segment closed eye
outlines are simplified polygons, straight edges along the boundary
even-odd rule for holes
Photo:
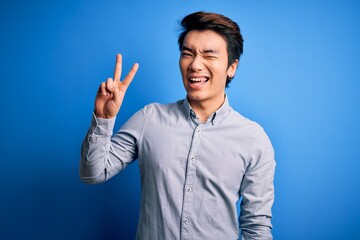
[[[217,55],[209,54],[210,55],[207,54],[203,56],[204,58],[209,59],[216,59],[219,57]]]
[[[211,49],[209,50],[202,51],[204,52],[202,53],[204,58],[211,59],[219,58],[218,57],[218,51],[212,50]]]

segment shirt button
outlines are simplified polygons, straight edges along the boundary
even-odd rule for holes
[[[191,192],[192,190],[192,188],[190,186],[188,189],[187,187],[187,192]]]
[[[186,220],[185,218],[183,222],[186,224],[190,223],[189,222],[189,219],[186,218]]]
[[[201,129],[197,129],[197,133],[200,133],[201,131]]]

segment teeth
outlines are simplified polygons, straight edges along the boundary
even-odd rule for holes
[[[197,82],[206,81],[206,79],[204,78],[190,78],[191,81]]]

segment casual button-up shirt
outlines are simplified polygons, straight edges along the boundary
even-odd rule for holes
[[[170,104],[149,104],[135,114],[113,135],[114,119],[100,119],[93,116],[91,126],[83,143],[80,165],[80,176],[83,181],[89,183],[101,183],[111,178],[137,159],[141,178],[141,200],[140,213],[136,238],[142,240],[167,239],[192,239],[221,240],[238,239],[242,234],[242,239],[272,239],[271,230],[271,209],[274,198],[274,189],[273,182],[275,165],[273,148],[264,130],[256,123],[247,119],[231,108],[226,97],[223,106],[212,114],[206,122],[201,124],[186,99]],[[237,213],[237,203],[240,199],[240,217]]]

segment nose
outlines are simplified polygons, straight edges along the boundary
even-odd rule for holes
[[[204,66],[201,56],[197,55],[195,56],[194,56],[193,60],[190,65],[189,68],[190,70],[194,71],[194,72],[203,70]]]

